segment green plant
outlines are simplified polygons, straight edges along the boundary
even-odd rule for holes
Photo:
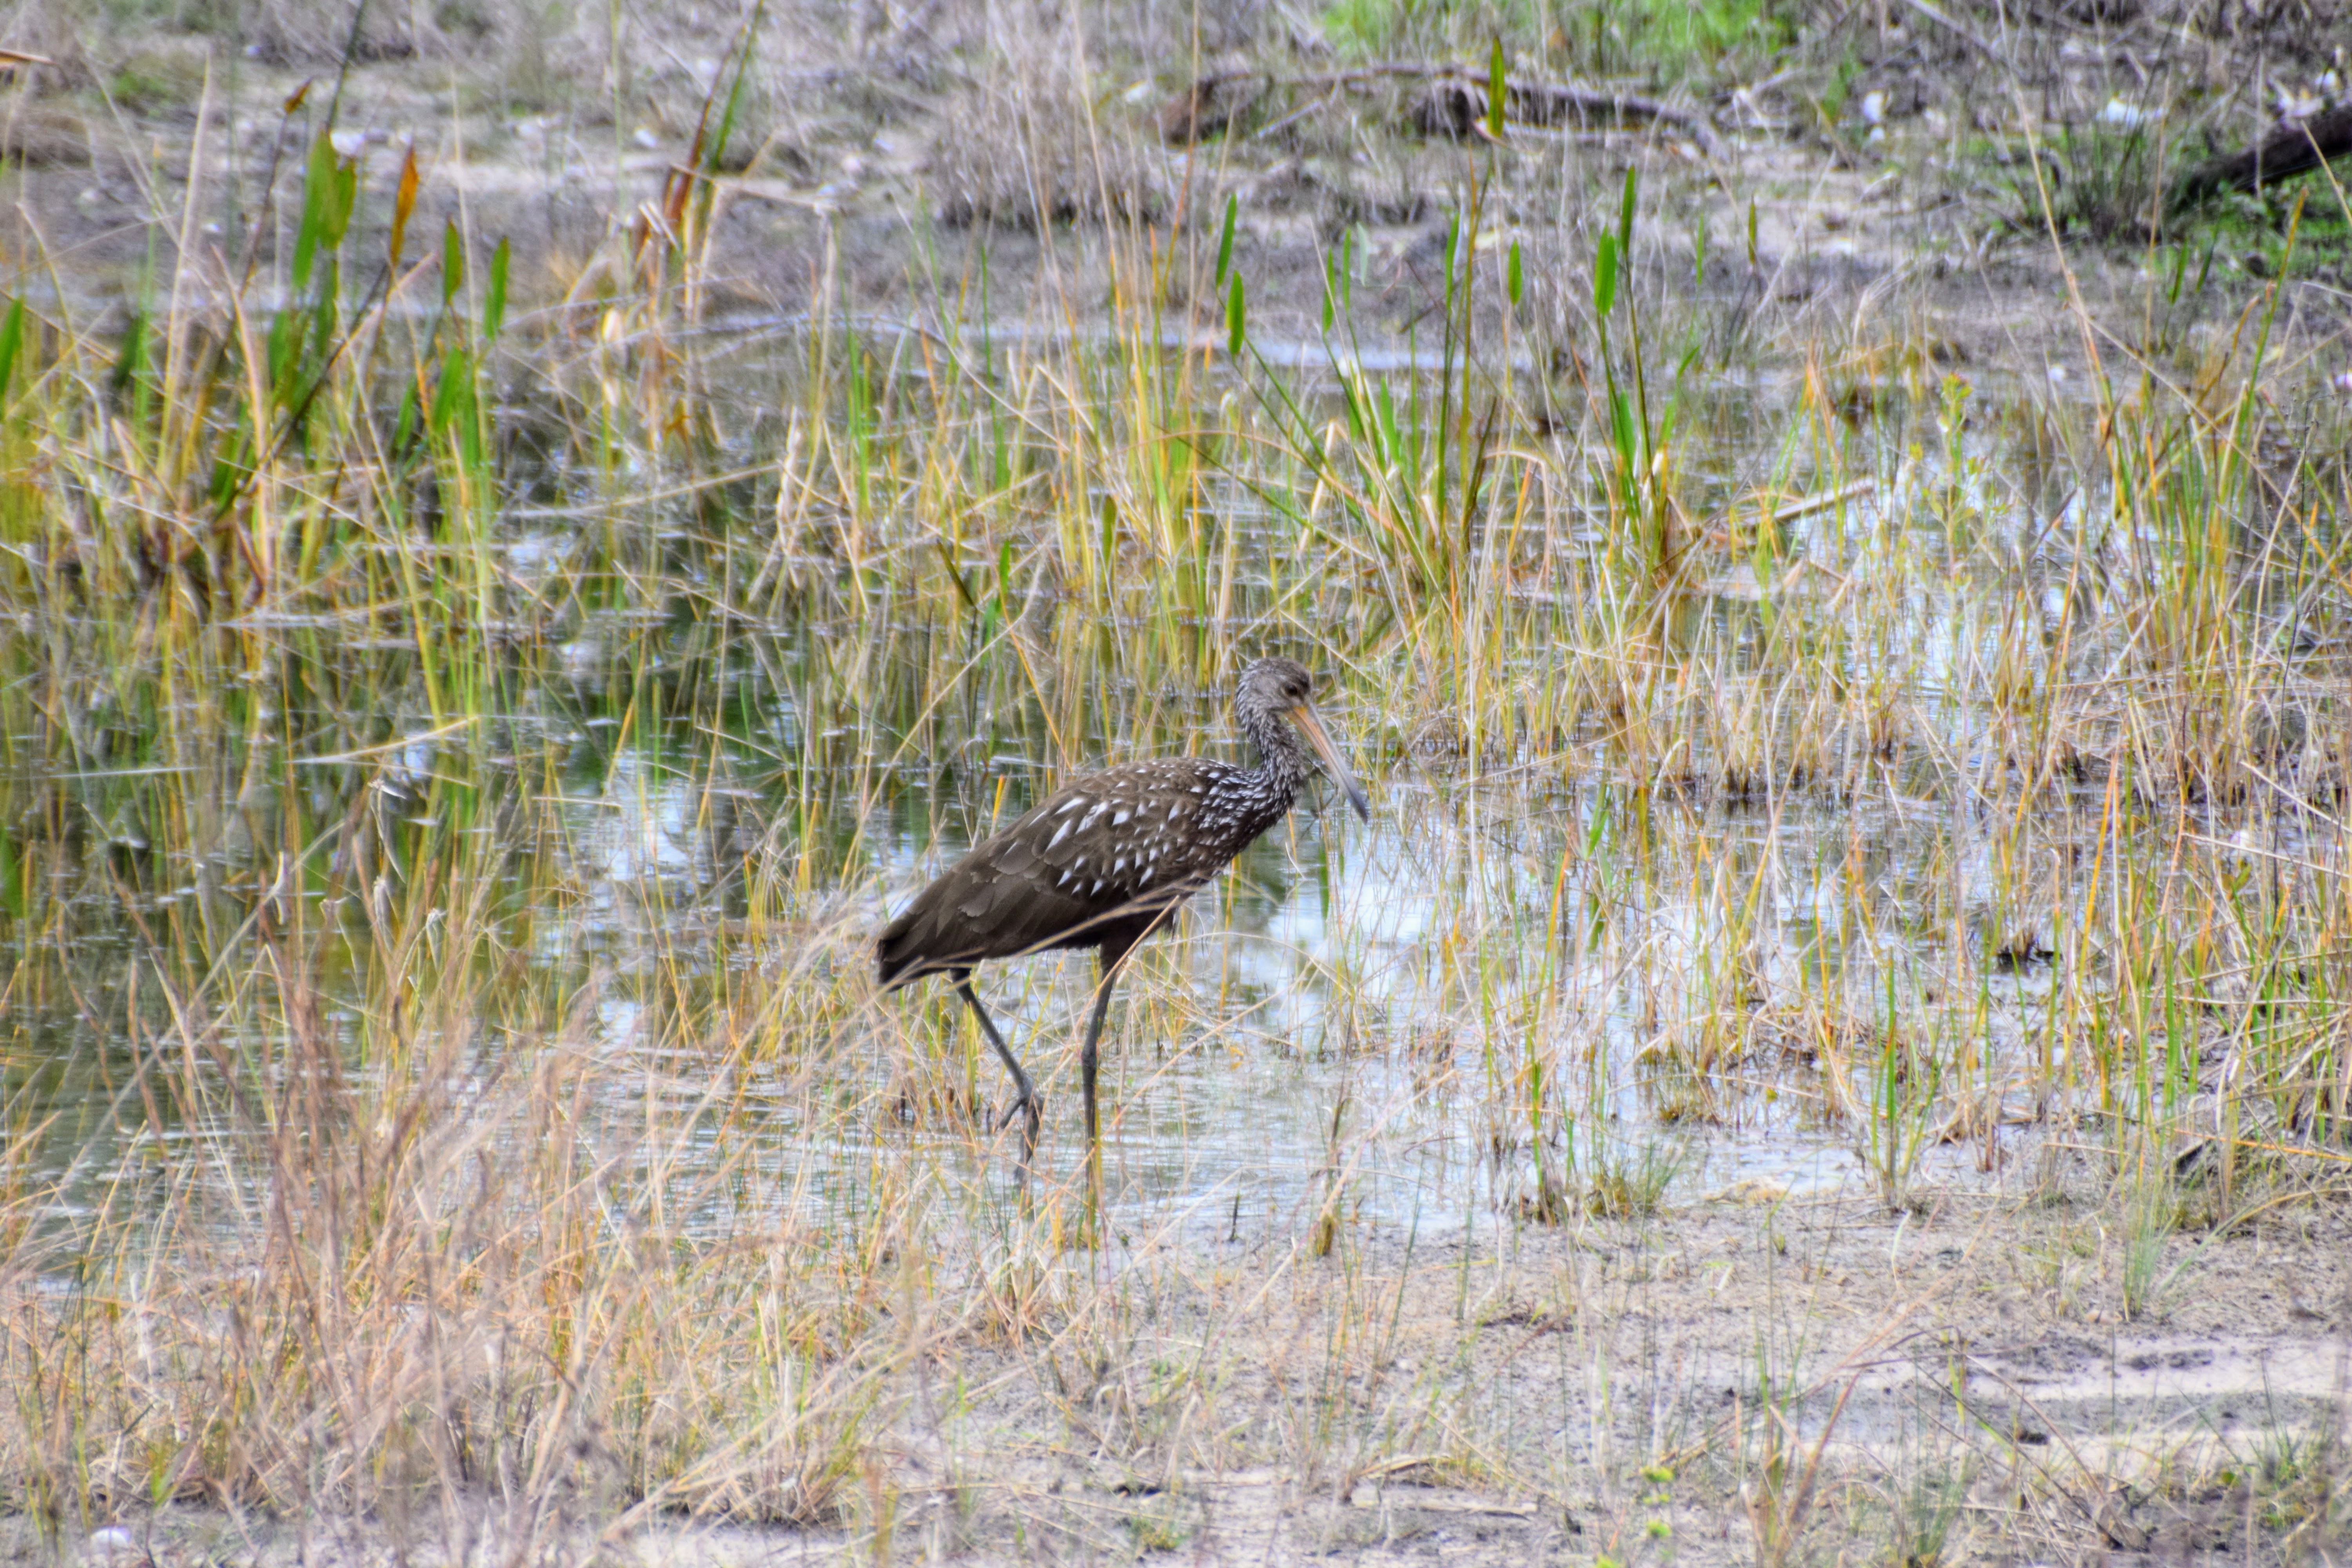
[[[1768,1376],[1760,1384],[1754,1417],[1741,1424],[1739,1457],[1743,1474],[1739,1493],[1756,1544],[1757,1560],[1774,1568],[1795,1560],[1819,1500],[1824,1456],[1854,1386],[1850,1380],[1822,1425],[1822,1429],[1807,1453],[1796,1425],[1803,1405],[1790,1387],[1775,1388]]]

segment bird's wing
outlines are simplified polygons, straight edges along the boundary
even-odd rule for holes
[[[1174,875],[1172,859],[1147,828],[1143,815],[1141,766],[1091,776],[1065,788],[978,848],[971,858],[987,868],[956,902],[965,919],[992,928],[992,945],[1001,956],[1068,940],[1095,926],[1171,907],[1201,885]]]
[[[1192,760],[1132,764],[1074,781],[977,847],[919,895],[882,936],[884,980],[940,969],[959,968],[1050,947],[1086,944],[1089,934],[1145,914],[1163,914],[1202,888],[1223,862],[1202,866],[1186,855],[1184,828],[1193,804],[1225,763]]]
[[[1050,876],[1055,888],[1092,904],[1105,899],[1139,899],[1153,904],[1167,901],[1169,887],[1197,889],[1230,858],[1230,851],[1202,836],[1202,805],[1223,774],[1236,771],[1224,763],[1195,757],[1132,763],[1077,781],[1031,812],[1001,838],[1034,857],[1041,876]]]

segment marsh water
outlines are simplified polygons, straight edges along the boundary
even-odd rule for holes
[[[858,987],[871,932],[926,879],[1046,789],[1104,760],[1198,750],[1237,757],[1223,678],[1254,654],[1292,653],[1327,677],[1324,713],[1374,794],[1368,826],[1315,794],[1131,964],[1106,1050],[1107,1172],[1122,1226],[1211,1239],[1298,1231],[1320,1210],[1420,1230],[1492,1220],[1536,1203],[1545,1171],[1621,1194],[1801,1193],[1905,1177],[1992,1182],[2011,1169],[2053,1062],[2032,1056],[2065,946],[2061,911],[2096,875],[2113,799],[2089,773],[2024,804],[2002,786],[2008,698],[1983,679],[2021,615],[2083,662],[2106,637],[2065,599],[2089,493],[2052,483],[2015,437],[2043,416],[2022,407],[1965,426],[1895,405],[1804,488],[1836,495],[1779,528],[1769,555],[1728,551],[1675,598],[1653,661],[1670,712],[1705,712],[1746,691],[1765,763],[1750,781],[1700,742],[1630,748],[1601,701],[1559,727],[1503,726],[1397,657],[1351,560],[1314,554],[1242,486],[1217,493],[1210,564],[1108,595],[1109,614],[1061,601],[1027,546],[914,539],[925,520],[889,502],[823,541],[720,525],[623,469],[551,470],[505,511],[498,550],[521,626],[472,717],[440,714],[415,641],[351,617],[257,613],[235,623],[244,668],[146,702],[94,669],[81,712],[14,739],[3,759],[11,979],[4,1085],[12,1118],[73,1206],[165,1191],[189,1168],[234,1172],[257,1127],[155,1091],[155,1062],[192,1052],[183,1000],[202,980],[165,948],[226,952],[270,927],[309,930],[327,1016],[362,1076],[383,1047],[361,1023],[367,907],[301,856],[362,818],[382,857],[375,888],[450,864],[491,879],[438,896],[488,900],[518,983],[567,996],[567,1048],[617,1065],[601,1113],[618,1126],[658,1105],[685,1127],[722,1104],[784,1205],[857,1203],[891,1151],[922,1149],[929,1181],[1010,1201],[1016,1189],[1002,1073],[937,983],[855,1002],[849,1025],[773,1053],[700,1051],[646,1022],[682,977],[758,1000],[764,986]],[[981,988],[1048,1094],[1042,1181],[1076,1179],[1075,1050],[1093,976],[1090,958],[1050,956],[986,970]],[[1595,624],[1541,613],[1601,544],[1600,521],[1566,518],[1541,547],[1483,545],[1474,588],[1538,635],[1497,639],[1487,679],[1534,687],[1568,677]],[[1832,782],[1794,766],[1771,649],[1855,631],[1837,679],[1907,714],[1908,745],[1835,742]],[[1695,505],[1726,510],[1774,479],[1774,450],[1744,445],[1775,390],[1732,386],[1691,422]],[[2178,805],[2179,829],[2287,862],[2334,855],[2320,817],[2261,802]],[[1928,1059],[1927,1101],[1974,1097],[1985,1107],[1971,1136],[1935,1137],[1935,1114],[1855,1119]],[[1900,1060],[1834,1017],[1841,1008],[1892,1035],[1957,975],[1976,992]],[[483,1029],[452,1073],[493,1086],[549,1042]],[[755,385],[736,403],[745,474],[788,448]],[[192,1069],[234,1080],[270,1043],[231,1039]],[[946,563],[955,593],[912,594],[898,566],[917,556]],[[358,711],[346,689],[394,698]]]

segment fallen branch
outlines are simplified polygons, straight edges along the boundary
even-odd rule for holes
[[[1312,92],[1363,88],[1383,80],[1423,80],[1431,86],[1414,110],[1424,131],[1467,138],[1484,119],[1490,73],[1473,67],[1422,62],[1387,62],[1339,71],[1286,78],[1261,71],[1220,72],[1195,79],[1162,107],[1157,118],[1160,136],[1173,144],[1190,144],[1222,132],[1268,92],[1277,89]],[[1646,97],[1540,79],[1506,77],[1506,116],[1526,125],[1550,126],[1573,118],[1601,115],[1668,125],[1686,135],[1710,158],[1725,156],[1728,148],[1702,114]]]
[[[2352,154],[2352,104],[2346,104],[2279,129],[2252,148],[2235,154],[2210,159],[2186,174],[2177,189],[2177,204],[2186,205],[2225,189],[2249,195]]]

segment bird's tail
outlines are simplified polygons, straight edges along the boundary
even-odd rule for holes
[[[920,957],[921,944],[914,939],[915,920],[903,915],[883,931],[877,942],[877,980],[881,989],[887,990],[916,977],[916,966]]]

